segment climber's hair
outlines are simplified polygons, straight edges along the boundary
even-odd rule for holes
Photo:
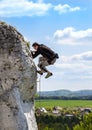
[[[32,44],[32,47],[37,46],[39,46],[39,43],[35,42]]]

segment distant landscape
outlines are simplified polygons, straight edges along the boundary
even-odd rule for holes
[[[43,130],[63,130],[84,130],[84,127],[85,129],[86,130],[91,130],[92,128],[92,94],[92,90],[82,90],[78,91],[62,90],[55,90],[57,91],[52,91],[38,92],[36,96],[35,105],[36,114],[36,118],[38,126],[38,129]],[[85,126],[85,121],[88,124]],[[89,128],[87,127],[88,125],[89,127]]]
[[[49,99],[54,98],[57,99],[55,98],[62,99],[92,99],[92,90],[81,90],[77,91],[63,90],[57,90],[55,91],[44,91],[38,92],[38,96],[39,94],[41,99],[42,97],[42,99],[45,98],[51,98]]]

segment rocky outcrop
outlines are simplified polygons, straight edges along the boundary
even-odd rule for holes
[[[36,119],[35,121],[34,110],[34,96],[36,92],[36,77],[37,79],[36,72],[36,68],[32,60],[29,48],[28,49],[27,43],[24,39],[22,35],[13,27],[3,22],[0,22],[0,130],[37,130]]]

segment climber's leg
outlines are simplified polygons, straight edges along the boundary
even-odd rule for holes
[[[47,59],[43,57],[39,57],[39,61],[38,66],[40,69],[39,71],[42,75],[42,73],[49,72],[46,67],[46,66],[50,65],[47,60]]]

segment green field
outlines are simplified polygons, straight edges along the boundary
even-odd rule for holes
[[[90,100],[36,100],[35,103],[36,108],[40,107],[51,108],[55,106],[67,107],[71,108],[76,107],[88,107],[92,108],[92,101]]]

